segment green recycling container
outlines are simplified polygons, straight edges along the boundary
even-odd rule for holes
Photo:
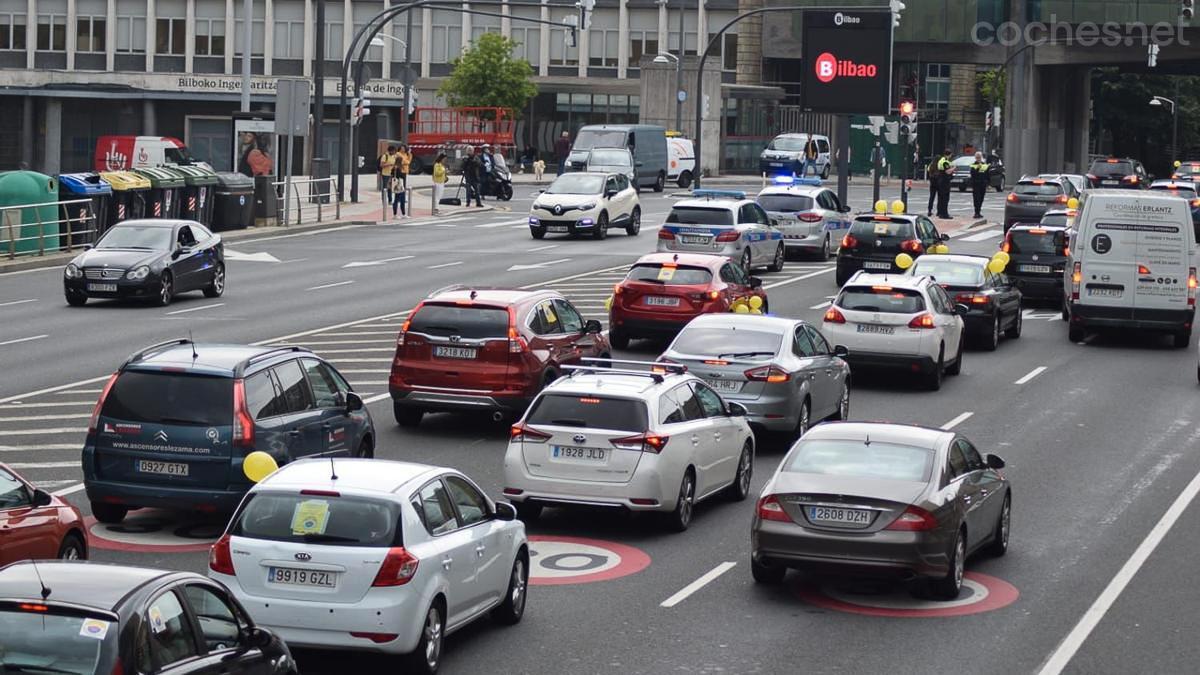
[[[186,184],[185,177],[182,173],[177,172],[174,168],[162,166],[133,169],[133,172],[149,180],[151,184],[151,188],[147,195],[146,202],[146,211],[143,217],[172,219],[179,217],[180,209],[180,200]]]
[[[185,184],[179,208],[179,217],[197,221],[207,226],[212,220],[215,197],[215,192],[218,181],[216,173],[204,167],[195,165],[182,165],[170,167],[175,171],[184,174]]]
[[[57,178],[31,171],[9,171],[0,173],[0,251],[9,256],[58,250],[60,246],[60,222],[63,218],[57,205],[59,188]]]

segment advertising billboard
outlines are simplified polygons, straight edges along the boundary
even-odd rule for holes
[[[887,12],[858,12],[849,9],[837,11],[808,11],[804,13],[803,50],[804,55],[803,106],[805,111],[822,113],[884,115],[889,114],[891,106],[891,86],[893,31],[891,14]]]

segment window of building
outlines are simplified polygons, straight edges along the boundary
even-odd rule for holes
[[[144,0],[117,0],[116,13],[116,41],[115,50],[120,53],[144,53],[146,48],[146,22],[145,15],[146,5]]]
[[[929,104],[945,104],[949,102],[950,80],[950,64],[927,64],[926,71],[926,81],[925,102]]]
[[[265,3],[254,3],[251,18],[251,40],[250,53],[252,57],[260,57],[264,55],[265,33]],[[244,19],[242,3],[235,3],[234,34],[233,38],[234,46],[234,56],[240,56],[244,51]]]
[[[579,52],[578,41],[574,47],[567,47],[565,42],[567,34],[566,29],[560,28],[551,28],[549,32],[550,48],[550,65],[555,66],[573,66],[578,64]]]
[[[329,15],[327,14],[325,49],[326,60],[342,62],[345,53],[343,43],[343,23],[339,21],[337,22],[329,21]]]
[[[630,40],[629,67],[638,68],[643,55],[652,57],[658,54],[659,50],[658,38],[658,34],[656,30],[653,31],[630,31]]]
[[[288,2],[280,0],[274,3],[273,10],[273,57],[279,59],[304,59],[304,4],[299,2]]]
[[[514,20],[510,35],[516,44],[513,51],[514,58],[527,60],[530,64],[536,67],[540,62],[540,28],[530,24],[519,24]]]
[[[694,17],[689,16],[690,21],[685,20],[685,55],[694,56],[697,54],[696,47],[697,35],[694,24]],[[668,50],[675,55],[679,55],[679,34],[678,30],[673,30],[668,33]],[[677,23],[673,22],[670,24],[677,27]]]
[[[223,56],[225,52],[225,20],[211,19],[198,19],[196,21],[195,48],[194,53],[198,56]]]
[[[612,10],[594,12],[588,37],[589,41],[588,49],[589,65],[593,67],[617,67],[619,42],[618,19],[619,15]]]
[[[472,30],[471,31],[471,42],[474,43],[486,32],[501,34],[501,18],[497,17],[480,15],[471,15]],[[491,11],[498,12],[500,8],[488,8],[484,7],[482,11]]]
[[[462,22],[460,13],[443,10],[433,10],[431,24],[432,24],[431,63],[450,63],[462,53]]]
[[[66,51],[66,0],[43,0],[38,3],[36,49],[40,51]]]
[[[156,18],[156,53],[164,55],[183,55],[185,51],[186,31],[186,20],[181,18]]]
[[[722,64],[722,69],[726,71],[736,71],[737,63],[737,34],[732,32],[727,32],[722,36],[722,40],[713,48],[709,55],[710,63],[713,59]],[[710,34],[706,43],[701,46],[706,47],[716,34]]]
[[[401,62],[405,61],[405,53],[407,36],[406,17],[410,17],[412,24],[411,34],[412,44],[407,46],[411,51],[411,59],[415,69],[421,60],[422,48],[422,30],[421,21],[423,13],[419,10],[414,10],[398,16],[391,22],[391,35],[399,41],[392,41],[391,52],[392,61]],[[401,77],[394,74],[393,77]]]
[[[353,18],[354,22],[352,35],[357,34],[360,29],[367,25],[382,8],[378,3],[356,2],[353,5]],[[373,62],[381,62],[383,57],[383,50],[381,45],[377,47],[368,47],[366,54],[366,61]],[[380,37],[379,42],[387,41],[387,38]],[[397,46],[393,44],[393,49]]]
[[[105,52],[106,20],[104,16],[77,16],[76,49],[78,53],[101,53]]]
[[[27,45],[26,38],[26,23],[25,4],[21,1],[19,11],[9,11],[16,9],[17,2],[6,1],[0,7],[0,50],[7,50],[24,51]]]

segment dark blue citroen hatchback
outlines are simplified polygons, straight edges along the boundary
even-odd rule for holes
[[[82,457],[84,480],[93,515],[102,523],[120,522],[130,509],[144,507],[187,509],[219,513],[232,512],[250,485],[241,465],[250,452],[265,451],[280,464],[303,457],[326,456],[373,457],[375,437],[372,420],[362,401],[332,365],[302,347],[277,348],[194,343],[184,338],[145,348],[128,359],[108,380],[92,415]]]
[[[184,675],[216,673],[264,675],[294,675],[297,667],[286,645],[270,631],[255,626],[243,607],[219,584],[197,574],[78,562],[24,562],[0,568],[0,673],[66,673],[72,675],[128,675],[161,672]]]

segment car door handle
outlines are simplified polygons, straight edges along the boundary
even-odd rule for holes
[[[475,552],[476,552],[478,557],[482,557],[486,549],[486,545],[480,545],[475,548]]]
[[[450,570],[453,562],[453,558],[447,557],[442,560],[442,565],[445,570]]]
[[[698,445],[699,443],[699,439],[697,435],[693,434],[691,437],[691,441],[693,445]]]
[[[301,432],[298,430],[291,430],[286,433],[290,437],[296,437],[300,436]]]
[[[971,503],[972,499],[970,495],[964,495],[962,498],[964,503],[969,504]]]
[[[982,498],[986,498],[990,492],[986,489],[981,489],[981,496]]]

